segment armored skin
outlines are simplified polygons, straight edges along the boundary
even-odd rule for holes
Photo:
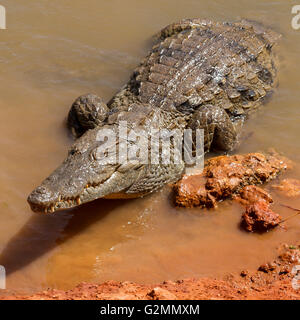
[[[249,114],[257,108],[272,91],[276,83],[277,65],[273,48],[281,35],[254,22],[244,21],[233,23],[218,23],[196,19],[187,19],[166,27],[158,34],[156,43],[148,55],[136,69],[127,84],[106,104],[97,95],[89,94],[79,97],[73,104],[68,117],[68,124],[77,139],[71,148],[65,161],[29,195],[28,201],[33,211],[51,212],[76,206],[100,198],[118,198],[139,197],[159,189],[167,183],[177,181],[185,171],[184,160],[177,163],[141,163],[137,161],[130,161],[126,163],[104,164],[99,162],[95,151],[99,145],[98,134],[100,130],[109,129],[118,134],[117,126],[122,121],[127,121],[129,128],[141,128],[148,132],[152,126],[158,129],[178,129],[181,133],[185,129],[204,129],[204,143],[205,151],[216,150],[230,152],[237,145],[242,127]]]

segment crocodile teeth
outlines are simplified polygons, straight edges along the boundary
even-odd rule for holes
[[[79,195],[76,199],[76,202],[79,206],[81,203],[81,201]]]

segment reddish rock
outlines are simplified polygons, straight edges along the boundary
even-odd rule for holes
[[[190,176],[185,176],[178,182],[174,185],[175,197],[175,201],[176,205],[186,207],[194,207],[198,206],[212,208],[217,207],[217,201],[215,197],[211,193],[207,191],[205,186],[206,180],[202,175],[192,175]]]
[[[255,203],[247,205],[245,212],[242,217],[242,221],[241,224],[244,229],[250,232],[264,232],[269,230],[277,226],[281,220],[281,217],[270,209],[269,205],[266,201],[262,200]]]
[[[268,155],[257,153],[251,153],[245,155],[221,156],[210,159],[205,163],[205,167],[202,174],[191,176],[185,176],[178,182],[174,185],[175,199],[175,204],[179,206],[188,207],[217,207],[217,202],[231,197],[235,194],[238,194],[243,187],[250,185],[258,185],[266,182],[276,177],[282,171],[288,168],[290,164],[288,160],[276,154]]]
[[[268,203],[272,203],[274,201],[273,200],[270,194],[261,188],[253,185],[251,185],[243,188],[240,192],[238,196],[236,196],[235,200],[236,200],[243,205],[248,205],[256,203],[262,200]]]
[[[300,264],[300,247],[299,247],[295,249],[289,249],[285,250],[282,254],[279,255],[279,259],[283,262],[287,264],[291,264],[299,262]]]
[[[278,190],[288,197],[299,197],[300,195],[300,180],[294,179],[285,179],[281,181],[280,184],[271,186],[275,189]]]
[[[281,217],[270,209],[270,205],[273,201],[273,200],[270,194],[261,188],[252,185],[244,187],[241,191],[239,195],[234,198],[246,208],[245,212],[242,216],[241,226],[247,231],[252,232],[256,231],[261,232],[267,231],[277,226],[281,220]]]
[[[242,270],[240,274],[241,277],[247,277],[249,275],[249,271],[247,270]]]
[[[156,300],[177,300],[177,298],[174,294],[167,290],[160,287],[157,287],[153,289],[146,295],[151,299]]]
[[[261,265],[258,269],[258,271],[265,272],[263,273],[268,273],[276,270],[276,266],[277,267],[275,263],[268,263]]]

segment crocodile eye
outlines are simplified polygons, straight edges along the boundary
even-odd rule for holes
[[[97,161],[98,160],[97,157],[97,149],[95,149],[91,151],[90,156],[91,160]]]

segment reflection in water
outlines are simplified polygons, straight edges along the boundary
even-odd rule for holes
[[[274,146],[296,162],[300,160],[299,136],[299,73],[300,33],[291,29],[290,3],[284,0],[271,1],[200,1],[188,0],[175,4],[170,0],[149,2],[134,0],[123,1],[69,0],[50,0],[12,3],[7,0],[0,0],[9,13],[8,29],[0,32],[0,141],[1,147],[0,166],[0,262],[8,271],[8,288],[14,289],[33,290],[50,286],[68,288],[80,281],[129,280],[148,282],[238,271],[242,268],[253,268],[274,255],[274,249],[282,242],[290,243],[299,238],[300,218],[295,218],[287,223],[288,230],[279,229],[264,235],[247,234],[238,229],[241,212],[241,208],[228,202],[221,205],[219,211],[191,210],[175,209],[168,198],[169,188],[144,199],[125,201],[110,201],[100,200],[77,209],[50,216],[40,216],[32,213],[26,202],[27,194],[64,159],[67,147],[73,142],[65,127],[65,119],[70,105],[77,96],[91,91],[108,100],[127,80],[131,72],[144,56],[150,46],[152,35],[167,24],[186,17],[200,17],[218,20],[233,20],[244,17],[264,22],[283,33],[280,57],[280,84],[270,101],[246,127],[245,140],[238,152],[260,151]],[[278,203],[286,203],[296,208],[300,207],[300,199],[288,199],[275,194],[275,210],[284,217],[291,214],[287,208],[281,207]],[[300,177],[299,169],[295,169],[286,176]]]

